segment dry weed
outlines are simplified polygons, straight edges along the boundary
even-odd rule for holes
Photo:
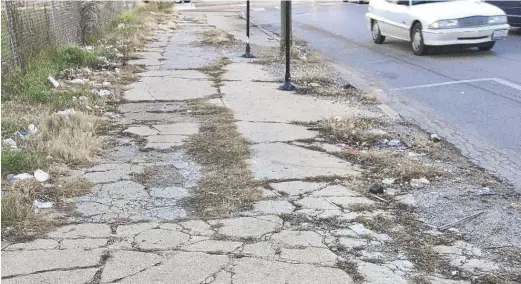
[[[56,114],[46,117],[39,129],[39,131],[28,139],[28,148],[38,152],[43,152],[48,154],[53,160],[67,163],[68,164],[80,165],[93,163],[96,159],[97,155],[101,152],[103,139],[95,134],[97,129],[101,124],[102,120],[94,116],[77,112],[70,116],[61,116]]]
[[[402,155],[402,153],[397,153],[383,150],[381,151],[353,152],[344,152],[343,155],[351,159],[355,159],[363,165],[369,168],[373,174],[379,178],[393,178],[405,182],[415,179],[424,178],[431,179],[441,176],[443,173],[437,166],[425,164],[422,161],[409,159],[409,158]]]
[[[221,45],[226,44],[233,43],[235,40],[234,36],[230,34],[225,31],[218,29],[212,29],[214,30],[207,31],[203,33],[203,37],[201,41],[201,43],[209,45]]]
[[[203,175],[199,182],[199,189],[194,195],[203,214],[215,217],[224,216],[240,210],[247,209],[255,201],[261,198],[261,191],[252,185],[253,175],[246,162],[250,155],[249,144],[237,131],[232,114],[228,109],[206,104],[201,104],[194,108],[199,113],[204,113],[206,118],[199,134],[191,137],[187,144],[188,152],[198,162],[203,165]]]
[[[382,123],[375,119],[360,117],[332,117],[324,120],[319,123],[322,128],[322,132],[337,141],[349,143],[354,143],[360,146],[369,146],[387,137],[386,135],[370,132],[369,130],[376,128],[381,127]]]

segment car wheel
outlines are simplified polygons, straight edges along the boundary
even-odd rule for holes
[[[424,43],[422,31],[422,26],[420,23],[416,23],[413,27],[411,34],[411,44],[413,52],[416,55],[421,56],[426,54],[428,50],[428,45],[427,47]]]
[[[372,25],[372,33],[373,41],[377,44],[382,44],[385,40],[385,36],[382,35],[377,21],[375,20]]]
[[[482,51],[489,51],[494,47],[495,43],[495,41],[490,41],[492,42],[489,42],[484,45],[478,47],[479,50]]]

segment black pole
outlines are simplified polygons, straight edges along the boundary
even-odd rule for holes
[[[296,89],[296,88],[291,82],[290,68],[291,60],[291,1],[285,1],[285,6],[286,4],[285,11],[285,27],[286,31],[285,36],[285,51],[286,61],[285,80],[284,84],[279,87],[280,90],[288,91],[292,91]]]
[[[247,37],[246,50],[242,57],[247,58],[254,58],[256,57],[251,54],[250,43],[249,45],[250,39],[250,1],[245,1],[247,2],[246,13],[246,35]]]

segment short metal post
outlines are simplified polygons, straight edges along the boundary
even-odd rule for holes
[[[247,37],[246,50],[242,57],[247,58],[254,58],[256,57],[251,54],[250,43],[250,1],[245,1],[247,2],[246,9],[246,35]]]
[[[289,91],[293,91],[297,88],[291,83],[290,67],[291,63],[291,5],[291,1],[287,1],[285,8],[285,31],[286,29],[285,38],[285,51],[286,61],[285,80],[284,84],[279,87],[280,90]]]

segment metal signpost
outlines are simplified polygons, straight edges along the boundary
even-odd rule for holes
[[[247,2],[246,7],[246,32],[247,40],[246,47],[246,51],[242,56],[242,57],[247,58],[254,58],[256,57],[251,54],[250,45],[250,5],[250,1],[245,1]]]
[[[290,67],[291,63],[291,33],[292,35],[291,26],[291,1],[284,1],[280,4],[285,4],[281,8],[281,12],[285,14],[285,23],[282,23],[283,29],[285,29],[284,37],[285,49],[286,64],[285,71],[285,80],[284,84],[279,87],[280,90],[289,91],[293,91],[297,88],[291,83]]]

